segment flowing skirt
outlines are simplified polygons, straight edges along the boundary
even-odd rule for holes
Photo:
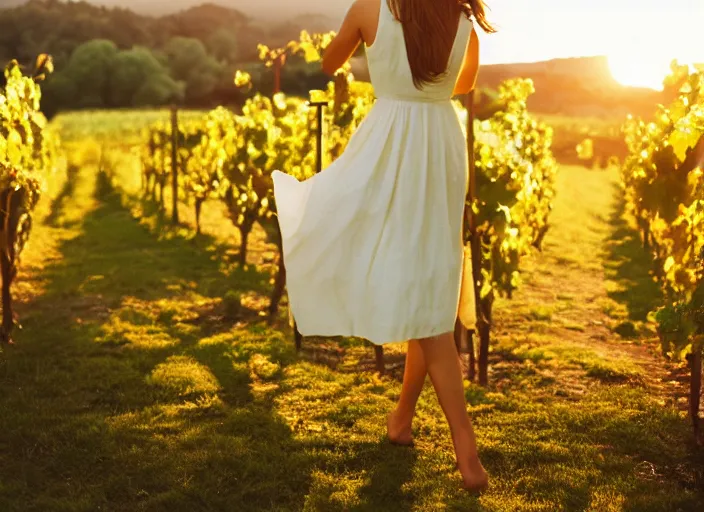
[[[318,175],[303,181],[278,171],[273,173],[274,191],[282,237],[291,311],[302,335],[363,337],[377,345],[439,335],[453,330],[459,306],[463,260],[462,221],[468,182],[466,140],[457,113],[451,103],[422,103],[379,99],[351,138],[344,154]]]

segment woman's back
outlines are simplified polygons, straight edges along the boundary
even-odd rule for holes
[[[439,69],[445,70],[444,74],[439,76],[431,83],[424,83],[419,90],[412,70],[411,49],[406,46],[410,38],[404,32],[404,26],[391,11],[387,0],[379,0],[379,10],[377,30],[373,43],[366,48],[371,80],[378,98],[383,98],[427,102],[449,101],[453,94],[457,80],[465,58],[465,51],[472,29],[472,22],[457,9],[456,26],[450,33],[454,35],[449,44],[435,52],[438,62],[432,63]]]

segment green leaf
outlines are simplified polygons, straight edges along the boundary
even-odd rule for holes
[[[8,135],[7,140],[7,157],[10,165],[16,169],[21,166],[23,151],[23,142],[19,133],[15,131],[11,131]]]

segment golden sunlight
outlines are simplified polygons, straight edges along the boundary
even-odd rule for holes
[[[658,56],[650,54],[644,55],[635,55],[632,53],[622,53],[608,56],[610,70],[615,80],[626,86],[651,88],[657,90],[663,90],[663,79],[669,74],[670,68],[670,64],[673,58],[664,55]]]

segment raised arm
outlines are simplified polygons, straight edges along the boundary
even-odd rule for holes
[[[363,18],[363,13],[364,2],[357,0],[350,8],[337,35],[326,49],[323,56],[322,68],[325,73],[332,75],[342,67],[354,54],[362,41],[361,22]]]
[[[454,95],[466,94],[473,90],[476,84],[479,67],[479,38],[473,28],[468,42],[465,54],[465,58],[454,91]]]

